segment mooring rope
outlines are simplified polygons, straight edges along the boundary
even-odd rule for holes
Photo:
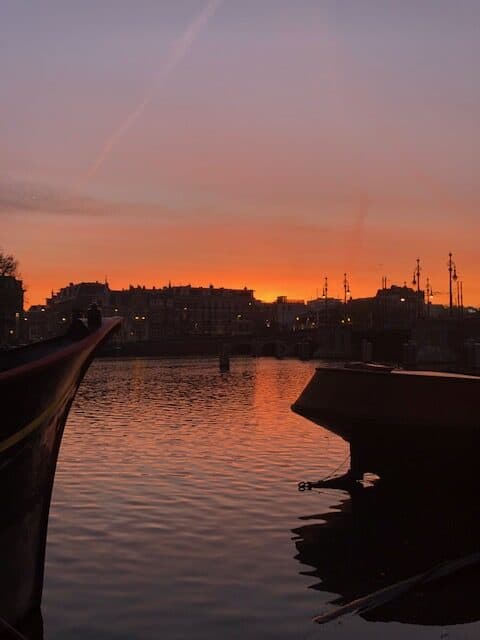
[[[0,630],[8,632],[8,637],[14,640],[28,640],[28,638],[19,632],[4,619],[0,616]]]

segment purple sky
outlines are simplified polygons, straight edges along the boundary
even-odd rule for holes
[[[343,1],[223,0],[196,29],[195,22],[209,4],[203,0],[147,1],[2,0],[0,11],[0,75],[3,92],[0,107],[0,245],[18,255],[33,303],[71,279],[109,277],[117,287],[138,281],[160,285],[167,281],[254,287],[260,295],[312,296],[326,272],[339,291],[344,270],[350,271],[354,295],[375,289],[384,273],[399,282],[409,278],[418,254],[439,290],[445,290],[445,262],[449,249],[455,252],[468,301],[480,303],[480,263],[478,259],[480,135],[480,5],[479,1],[407,0],[347,0]]]

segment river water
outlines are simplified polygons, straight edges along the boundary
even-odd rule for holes
[[[314,363],[263,358],[233,359],[230,373],[220,373],[215,359],[107,359],[94,361],[79,391],[67,423],[57,469],[49,524],[43,609],[46,640],[159,639],[173,640],[351,638],[476,638],[480,636],[480,614],[459,612],[420,624],[401,608],[385,612],[378,621],[351,614],[320,627],[311,621],[314,616],[337,607],[332,602],[342,594],[345,601],[371,590],[370,574],[380,575],[377,547],[382,547],[381,562],[397,554],[395,546],[369,544],[353,556],[350,502],[346,493],[336,490],[297,492],[297,481],[318,479],[348,467],[348,448],[342,440],[289,411],[291,405],[314,372]],[[351,587],[355,581],[364,584],[363,591]]]

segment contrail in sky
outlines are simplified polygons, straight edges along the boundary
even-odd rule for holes
[[[224,0],[209,0],[199,14],[190,24],[179,38],[175,41],[163,66],[143,98],[135,108],[109,137],[102,148],[96,159],[80,181],[79,190],[83,188],[95,175],[108,158],[113,148],[143,112],[150,102],[157,90],[162,88],[171,74],[187,53],[202,30],[220,6]]]

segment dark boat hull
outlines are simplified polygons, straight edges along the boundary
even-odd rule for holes
[[[478,416],[478,402],[480,391],[480,378],[420,372],[392,372],[388,370],[369,370],[342,368],[319,368],[292,408],[296,412],[337,434],[350,443],[352,471],[359,475],[369,472],[405,482],[421,475],[441,475],[469,481],[476,481],[476,467],[480,442],[480,420]]]
[[[0,429],[0,505],[2,517],[0,528],[0,565],[2,573],[2,587],[0,591],[0,617],[18,628],[29,614],[39,609],[43,584],[44,562],[49,508],[57,459],[65,423],[77,389],[98,347],[119,324],[118,320],[104,321],[103,326],[82,339],[74,341],[42,357],[0,373],[0,398],[3,411]]]

